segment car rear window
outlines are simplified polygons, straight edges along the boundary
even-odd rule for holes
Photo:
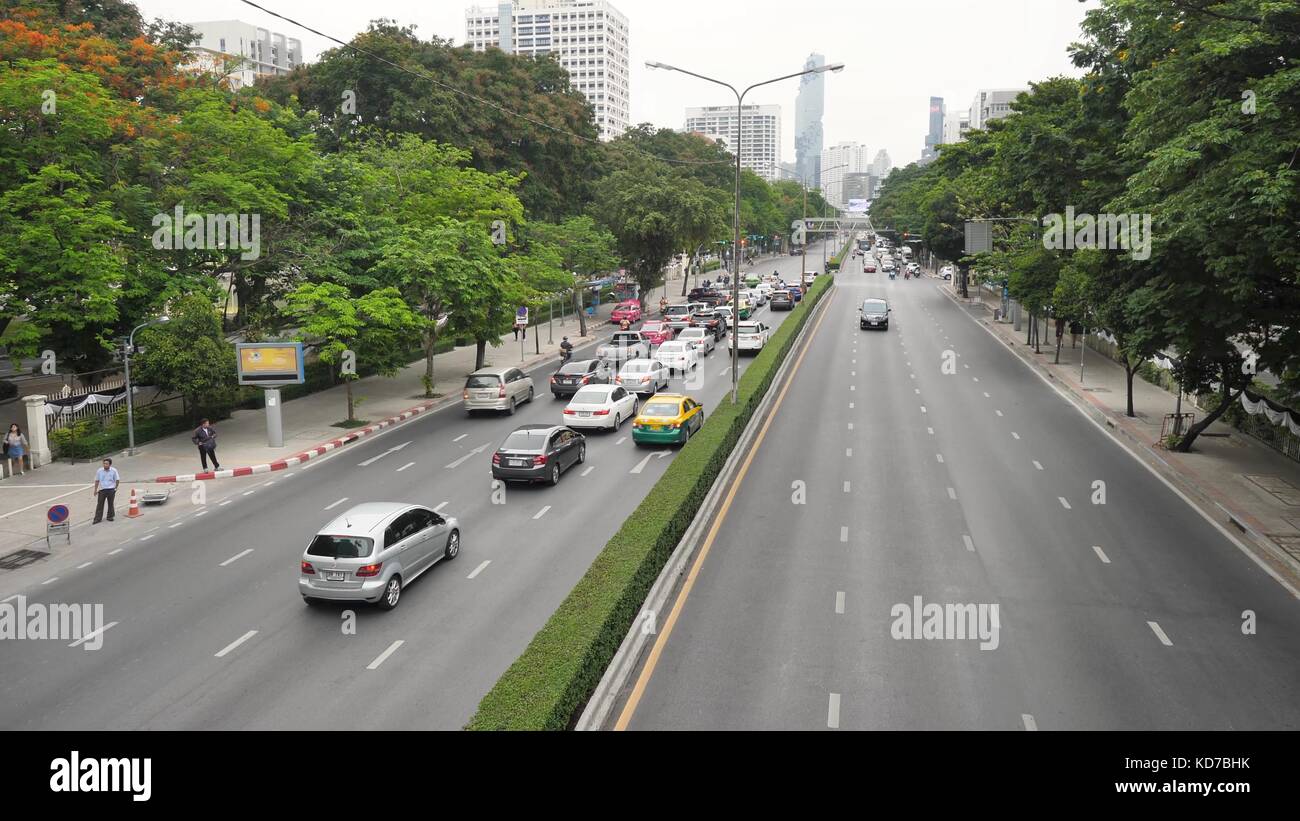
[[[647,416],[665,416],[674,417],[678,415],[680,411],[680,404],[673,402],[652,402],[645,405],[642,409],[641,414]]]
[[[604,404],[610,392],[608,389],[600,388],[583,388],[574,395],[572,402],[579,404]]]
[[[664,326],[662,322],[648,322],[643,325],[642,330],[644,332],[658,332],[663,330]]]
[[[308,555],[335,558],[364,558],[370,556],[373,548],[373,540],[369,538],[350,536],[334,536],[319,534],[314,538],[307,551]]]
[[[687,347],[684,343],[678,342],[665,342],[660,347],[660,353],[680,353],[686,351]]]
[[[509,435],[503,444],[501,449],[510,450],[542,450],[550,431],[543,429],[540,430],[516,431]]]
[[[585,373],[589,367],[589,362],[585,361],[578,361],[576,362],[570,362],[565,364],[560,368],[559,373],[566,374],[574,374]]]
[[[493,388],[498,387],[501,383],[500,377],[496,375],[472,375],[467,379],[466,388]]]
[[[635,360],[626,364],[622,370],[626,373],[637,373],[648,372],[650,369],[650,364],[648,360]]]
[[[738,333],[745,334],[754,334],[758,333],[758,325],[747,323],[742,323],[737,327]]]

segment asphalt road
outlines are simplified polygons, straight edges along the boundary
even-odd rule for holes
[[[533,375],[539,395],[515,415],[466,417],[458,407],[430,414],[284,473],[212,483],[205,505],[193,505],[185,488],[145,518],[96,525],[76,548],[84,563],[24,592],[30,602],[101,603],[109,626],[97,651],[53,641],[3,641],[0,648],[0,729],[370,729],[459,728],[471,716],[478,702],[539,629],[672,460],[675,449],[636,449],[628,426],[616,434],[590,433],[586,464],[569,470],[557,487],[509,485],[503,506],[492,502],[490,454],[517,425],[562,421],[563,401],[553,401],[545,384],[553,363]],[[406,590],[396,611],[355,607],[355,634],[344,633],[344,606],[305,607],[297,591],[298,560],[315,530],[351,505],[379,499],[427,504],[459,519],[464,542],[458,559],[439,563]],[[700,386],[689,389],[710,410],[730,388],[729,360],[725,343],[700,365]],[[795,275],[802,260],[794,256],[762,265]],[[776,326],[790,315],[762,308],[756,317]]]
[[[1085,418],[941,292],[937,280],[903,281],[859,272],[840,275],[826,316],[758,452],[653,667],[642,670],[644,694],[621,712],[630,729],[1298,729],[1300,719],[1300,603],[1184,501]],[[998,605],[998,647],[982,650],[978,640],[893,638],[897,604],[912,606],[917,595],[924,603]],[[856,309],[867,296],[885,296],[894,306],[889,332],[858,330]],[[806,504],[795,504],[793,483],[806,482]],[[1243,634],[1243,612],[1254,612],[1256,633]],[[1105,504],[1093,503],[1096,481],[1105,482]],[[955,353],[953,373],[942,372],[945,350]]]

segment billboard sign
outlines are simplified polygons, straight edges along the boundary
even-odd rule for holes
[[[265,342],[261,343],[236,343],[238,378],[239,385],[256,385],[271,387],[294,384],[303,384],[305,380],[302,342]]]
[[[864,198],[860,199],[857,198],[848,200],[847,210],[852,213],[865,213],[868,209],[868,200]]]

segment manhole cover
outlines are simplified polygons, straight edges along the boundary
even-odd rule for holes
[[[0,569],[7,570],[15,570],[29,565],[50,555],[40,551],[24,549],[7,555],[0,558]]]

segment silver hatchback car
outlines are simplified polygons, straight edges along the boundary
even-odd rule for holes
[[[355,506],[325,525],[314,537],[302,555],[298,590],[308,605],[323,601],[366,601],[389,611],[398,604],[403,588],[438,561],[455,559],[461,549],[458,521],[420,505],[376,501]]]

